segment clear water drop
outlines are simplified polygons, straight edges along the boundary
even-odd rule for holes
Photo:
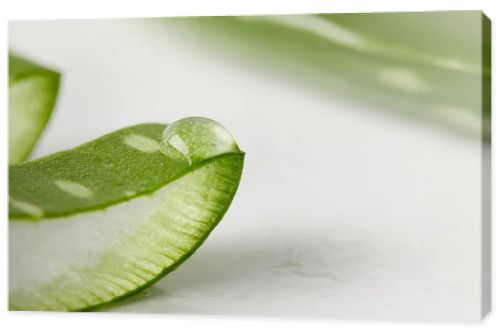
[[[186,160],[189,165],[211,157],[226,153],[240,151],[234,139],[227,129],[217,122],[203,117],[188,117],[175,122],[167,126],[162,137],[161,147],[162,151],[170,157],[176,157]]]

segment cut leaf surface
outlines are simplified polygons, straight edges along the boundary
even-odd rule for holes
[[[42,132],[51,114],[56,101],[59,85],[60,77],[59,73],[40,66],[10,52],[9,57],[9,163],[16,163],[24,160],[29,156]]]
[[[244,155],[226,130],[217,123],[202,118],[190,118],[171,124],[164,133],[165,124],[144,124],[120,130],[73,149],[51,155],[41,159],[11,166],[9,171],[10,185],[9,197],[10,219],[10,308],[16,310],[86,310],[130,295],[150,285],[178,266],[197,249],[226,212],[238,186],[243,166]],[[173,136],[175,143],[184,143],[184,152],[169,144]]]

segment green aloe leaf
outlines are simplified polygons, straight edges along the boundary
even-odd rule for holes
[[[196,42],[205,44],[216,52],[227,51],[223,55],[264,67],[267,72],[275,72],[302,83],[313,84],[316,91],[348,97],[404,115],[442,125],[468,135],[489,137],[489,117],[482,115],[480,91],[482,76],[489,77],[491,70],[481,63],[481,42],[480,38],[482,13],[477,10],[456,12],[388,13],[352,14],[284,15],[225,17],[205,17],[170,21],[176,24],[186,26],[186,35]]]
[[[226,129],[216,122],[203,118],[187,118],[167,126],[160,124],[144,124],[122,129],[75,148],[50,155],[40,159],[13,165],[9,168],[10,303],[11,310],[87,310],[128,296],[150,285],[177,267],[201,245],[226,212],[237,190],[243,166],[244,154]]]
[[[56,101],[59,87],[60,77],[59,73],[36,64],[13,53],[9,53],[9,163],[14,163],[22,161],[28,158],[47,123],[50,117]]]

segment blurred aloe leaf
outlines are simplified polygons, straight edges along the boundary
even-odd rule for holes
[[[443,125],[469,135],[480,136],[482,131],[487,131],[484,137],[489,138],[489,117],[483,117],[481,110],[481,75],[490,76],[490,68],[482,68],[481,57],[481,23],[482,13],[478,11],[454,12],[292,15],[280,16],[206,17],[185,20],[194,31],[193,37],[202,43],[208,41],[214,49],[224,48],[231,57],[248,60],[262,66],[268,71],[278,71],[301,82],[314,83],[317,90],[343,95],[420,119]],[[210,38],[198,38],[205,33]]]
[[[47,123],[50,117],[56,101],[59,86],[60,74],[52,70],[43,67],[13,53],[9,53],[9,164],[19,162],[28,158]]]

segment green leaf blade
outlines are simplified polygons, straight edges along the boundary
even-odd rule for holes
[[[489,128],[490,118],[482,114],[480,106],[481,101],[479,92],[482,74],[489,76],[492,69],[482,66],[479,38],[481,11],[452,12],[401,13],[336,14],[276,15],[225,17],[208,17],[179,19],[176,24],[186,26],[186,36],[194,42],[199,43],[217,55],[230,55],[231,59],[253,66],[261,67],[267,72],[272,72],[312,87],[317,91],[344,97],[388,110],[418,120],[422,119],[472,137],[490,137]],[[204,33],[206,38],[199,38]]]
[[[15,54],[9,52],[9,162],[10,164],[22,161],[28,158],[47,123],[51,115],[55,105],[59,88],[60,80],[60,73],[43,67],[33,63]]]
[[[10,167],[19,181],[21,172],[38,181],[40,174],[29,175],[25,166],[31,164],[46,171],[69,160],[61,158],[77,153],[81,167],[91,161],[89,155],[99,156],[104,164],[112,157],[118,171],[116,182],[97,172],[103,164],[87,166],[95,181],[102,177],[103,189],[113,189],[114,196],[108,195],[100,197],[94,188],[86,187],[98,200],[93,202],[82,188],[66,186],[66,195],[44,183],[30,188],[34,197],[40,186],[51,198],[32,204],[16,190],[10,190],[10,197],[18,196],[14,201],[29,203],[43,211],[43,216],[33,223],[33,216],[24,219],[14,218],[23,207],[11,214],[10,229],[11,279],[10,308],[17,310],[86,310],[124,298],[150,285],[177,267],[201,245],[226,212],[237,190],[243,166],[244,154],[231,142],[231,150],[189,164],[184,157],[153,150],[153,142],[141,141],[136,136],[136,149],[124,143],[124,139],[132,135],[145,136],[153,140],[160,138],[165,127],[159,124],[145,124],[117,131],[85,145],[38,160]],[[129,195],[122,196],[120,187],[126,181]],[[116,146],[114,153],[102,149]],[[119,147],[124,144],[126,150],[136,150],[125,153]],[[55,212],[58,202],[63,209]],[[63,196],[74,198],[72,203]],[[136,162],[127,160],[126,154]],[[54,263],[45,263],[52,258]],[[74,166],[63,168],[73,170]],[[143,181],[135,184],[138,178]]]

